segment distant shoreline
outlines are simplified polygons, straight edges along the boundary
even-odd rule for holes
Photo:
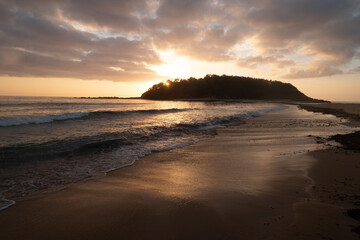
[[[300,105],[306,103],[319,103],[315,101],[314,102],[310,101],[309,102],[290,100],[292,99],[249,99],[227,98],[191,98],[175,99],[177,98],[171,99],[146,99],[139,97],[74,97],[72,98],[79,99],[140,99],[144,100],[161,101],[179,101],[200,102],[220,102],[218,101],[227,102],[236,102],[243,103],[264,102],[280,103],[285,104],[298,104]],[[323,103],[332,103],[329,101],[323,100],[322,104]]]
[[[304,109],[311,112],[326,114],[330,114],[335,116],[339,118],[343,118],[349,121],[347,124],[349,126],[356,127],[360,127],[360,104],[337,104],[332,103],[328,104],[301,104],[297,106],[301,109]],[[360,131],[356,131],[346,134],[337,134],[332,136],[327,140],[334,140],[342,145],[343,148],[351,150],[360,151]]]
[[[76,99],[142,99],[139,97],[73,97]]]
[[[308,101],[310,102],[299,101],[288,99],[249,99],[229,98],[193,98],[173,99],[150,99],[138,98],[140,99],[156,101],[180,101],[201,102],[219,102],[217,101],[227,102],[252,103],[257,102],[276,103],[301,105],[302,104],[311,104],[313,103],[316,104],[320,102],[314,101],[315,102]],[[320,103],[331,103],[332,102],[325,100],[321,100],[324,101]]]

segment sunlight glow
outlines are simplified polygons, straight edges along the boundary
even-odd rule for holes
[[[175,78],[184,79],[192,77],[199,78],[203,77],[208,74],[216,74],[220,75],[225,74],[230,74],[244,76],[242,75],[250,76],[261,77],[261,75],[257,76],[252,70],[239,68],[236,63],[222,62],[211,62],[195,60],[188,57],[182,56],[177,55],[175,51],[171,50],[166,51],[157,51],[161,58],[161,59],[165,64],[161,65],[157,65],[149,67],[150,69],[154,71],[160,76],[175,79]]]
[[[123,68],[119,67],[108,67],[111,69],[117,71],[125,71]]]
[[[153,81],[149,81],[144,84],[144,88],[140,90],[144,90],[143,92],[147,90],[153,86],[154,85],[162,81],[155,80],[151,80]],[[138,94],[141,95],[141,94],[142,93]]]
[[[186,75],[186,68],[183,66],[175,64],[169,64],[167,65],[158,66],[151,68],[159,75],[164,76],[172,78],[181,78]]]
[[[150,67],[150,69],[154,70],[158,75],[173,78],[186,78],[190,69],[188,65],[188,58],[180,56],[176,56],[178,55],[173,51],[166,51],[164,52],[159,52],[159,54],[161,58],[166,64],[157,66]]]

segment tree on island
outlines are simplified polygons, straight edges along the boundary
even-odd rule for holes
[[[221,75],[223,76],[213,75],[207,75],[203,78],[175,79],[174,81],[168,80],[154,85],[144,93],[142,94],[141,98],[145,99],[160,100],[183,99],[213,98],[220,99],[242,99],[265,100],[282,100],[307,101],[320,101],[311,98],[302,93],[295,87],[289,83],[285,83],[278,81],[272,81],[263,79],[259,79],[247,77],[233,76]]]

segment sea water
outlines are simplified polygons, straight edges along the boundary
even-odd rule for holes
[[[60,186],[86,178],[105,174],[109,171],[133,164],[139,158],[155,151],[163,151],[188,145],[209,137],[214,133],[212,129],[225,126],[229,123],[264,114],[270,111],[284,109],[283,104],[255,102],[251,103],[227,102],[163,101],[156,101],[137,99],[90,99],[68,98],[28,97],[0,97],[0,209],[15,203],[11,199],[23,196],[37,190]]]

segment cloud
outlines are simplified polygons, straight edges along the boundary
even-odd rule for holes
[[[344,73],[341,69],[331,66],[333,65],[325,62],[323,63],[319,63],[304,69],[299,69],[294,67],[289,69],[288,73],[282,77],[292,79],[307,78],[322,77],[335,75]]]
[[[210,6],[210,0],[199,0],[195,1],[191,0],[181,0],[183,1],[175,0],[165,0],[161,1],[159,7],[156,12],[157,17],[157,21],[159,24],[159,26],[169,27],[170,26],[177,26],[187,24],[196,24],[200,23],[209,16]]]
[[[95,62],[93,58],[82,60],[72,59],[74,60],[68,60],[56,58],[53,57],[15,49],[10,50],[1,49],[0,60],[0,68],[3,69],[2,73],[9,76],[24,77],[60,77],[86,79],[109,80],[117,81],[120,79],[124,81],[145,80],[154,78],[154,73],[150,70],[145,69],[141,64],[138,65],[132,62],[123,62],[119,63],[103,61],[99,62],[97,59]]]
[[[354,68],[349,71],[347,72],[351,74],[356,74],[360,73],[360,66],[359,66],[355,68]]]
[[[261,56],[250,56],[248,57],[239,59],[238,64],[240,67],[244,67],[252,69],[259,65],[264,65],[269,64],[274,66],[278,68],[283,68],[289,66],[291,66],[295,64],[295,62],[286,58],[282,56],[265,56],[267,57]]]
[[[339,68],[351,62],[356,54],[359,52],[360,44],[360,33],[356,30],[360,23],[359,7],[360,2],[352,0],[322,0],[316,1],[306,0],[302,1],[290,0],[286,1],[279,0],[265,1],[257,7],[256,6],[247,14],[252,27],[258,30],[256,37],[258,46],[264,53],[279,52],[284,51],[291,52],[295,52],[300,49],[308,55],[313,56],[314,60],[301,69],[297,70],[293,68],[284,76],[289,78],[300,77],[310,77],[327,76],[344,73]]]
[[[237,29],[229,28],[226,26],[218,24],[213,25],[208,27],[204,27],[200,29],[198,27],[190,26],[180,26],[167,31],[159,31],[154,34],[154,43],[157,48],[162,50],[171,49],[176,51],[180,55],[184,55],[198,60],[209,61],[224,61],[234,59],[235,56],[232,54],[231,49],[243,36]]]
[[[153,79],[156,75],[152,70],[148,69],[147,65],[156,64],[160,64],[161,62],[157,54],[151,47],[149,42],[145,40],[131,40],[121,36],[101,38],[96,34],[76,29],[71,25],[65,22],[57,21],[53,19],[45,18],[17,10],[15,11],[8,11],[8,20],[0,28],[0,42],[1,46],[0,59],[0,74],[12,76],[69,77],[85,79],[103,79],[115,81],[124,81]],[[124,71],[118,71],[113,69],[121,69]]]
[[[111,29],[119,31],[130,32],[139,32],[141,27],[141,16],[146,14],[149,10],[149,7],[146,0],[108,0],[104,1],[92,0],[78,0],[74,1],[67,1],[67,3],[61,10],[61,14],[67,18],[81,23],[85,23],[92,26]]]
[[[115,81],[131,81],[157,78],[151,67],[162,63],[157,51],[171,50],[187,58],[204,61],[236,63],[240,67],[254,69],[261,65],[269,65],[285,78],[301,78],[327,76],[345,73],[346,66],[351,64],[360,55],[360,30],[360,2],[356,0],[189,0],[74,0],[3,0],[0,4],[0,75],[23,76],[68,77],[87,79],[101,79]],[[245,44],[252,41],[251,49]],[[244,50],[239,52],[239,45]]]

